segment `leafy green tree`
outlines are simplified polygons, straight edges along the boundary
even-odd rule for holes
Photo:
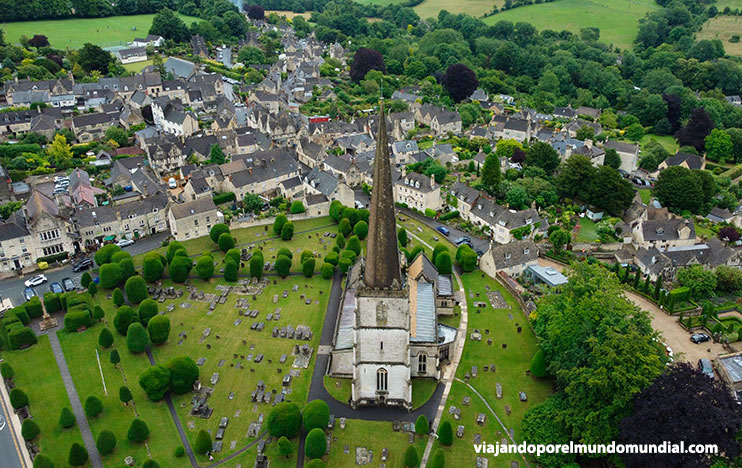
[[[406,450],[404,457],[404,466],[407,468],[417,468],[420,462],[419,457],[417,450],[414,445],[409,445]]]
[[[329,424],[330,412],[328,404],[324,401],[319,399],[315,399],[308,403],[305,407],[303,413],[303,422],[306,432],[316,428],[323,429]]]
[[[27,394],[21,389],[16,387],[10,391],[9,397],[11,405],[13,409],[18,410],[25,407],[29,404],[29,400]]]
[[[122,403],[124,403],[124,405],[128,405],[128,403],[132,401],[133,397],[130,390],[127,386],[121,386],[119,390],[119,398]]]
[[[637,141],[641,140],[644,136],[645,132],[644,127],[639,123],[635,123],[625,128],[625,134],[626,138],[631,139],[629,140]]]
[[[89,272],[85,271],[81,277],[81,285],[83,288],[87,288],[90,283],[92,282],[92,278]]]
[[[324,279],[328,279],[332,278],[335,270],[335,265],[326,262],[322,264],[321,269],[321,277]]]
[[[311,259],[308,259],[302,263],[302,271],[305,277],[310,278],[313,276],[315,270],[316,262],[314,258],[309,258]]]
[[[99,334],[98,340],[98,344],[104,348],[109,348],[113,343],[113,336],[111,332],[108,328],[103,328]]]
[[[486,158],[481,171],[481,179],[483,187],[488,193],[492,194],[496,192],[501,180],[501,175],[500,158],[494,153],[490,153]]]
[[[402,247],[406,247],[408,243],[408,239],[407,232],[405,228],[402,227],[398,229],[397,235],[399,242]]]
[[[546,173],[548,175],[552,174],[559,164],[560,160],[559,153],[547,143],[539,141],[532,144],[526,153],[526,164],[530,166],[534,166],[542,168]]]
[[[100,286],[106,289],[111,289],[117,286],[121,282],[123,274],[123,270],[118,263],[108,263],[101,266],[99,270]]]
[[[193,265],[193,263],[191,259],[185,256],[177,255],[173,259],[170,263],[168,271],[172,280],[177,283],[184,283],[187,279]]]
[[[612,168],[618,170],[621,164],[621,160],[616,150],[612,148],[605,149],[604,165]]]
[[[160,401],[162,399],[169,388],[170,380],[170,372],[168,368],[162,365],[155,365],[149,367],[141,374],[138,383],[152,401]]]
[[[121,306],[118,310],[116,315],[114,318],[114,327],[122,336],[126,336],[129,326],[133,323],[138,321],[139,319],[137,315],[130,306]]]
[[[223,233],[219,236],[218,243],[219,247],[224,253],[231,249],[235,248],[235,242],[233,237],[228,233]]]
[[[214,261],[212,257],[208,255],[202,255],[196,262],[195,268],[197,273],[201,279],[206,280],[210,279],[214,273]]]
[[[101,454],[102,456],[110,455],[115,449],[117,442],[115,435],[111,431],[107,430],[102,430],[99,434],[96,442],[96,446]]]
[[[304,206],[302,202],[300,200],[296,200],[294,201],[293,201],[290,207],[289,212],[292,214],[298,214],[303,213],[306,211]]]
[[[170,372],[170,390],[175,394],[183,394],[192,391],[195,382],[199,376],[199,369],[195,362],[190,357],[184,356],[179,356],[170,359],[166,364],[166,366]]]
[[[679,269],[677,276],[677,280],[681,285],[689,288],[691,293],[692,298],[700,300],[710,297],[716,288],[717,284],[716,276],[713,271],[707,270],[701,265],[692,265],[691,267]]]
[[[173,11],[168,8],[164,8],[157,13],[153,19],[152,25],[148,34],[159,35],[166,39],[170,39],[176,42],[186,42],[190,40],[191,34],[186,25]]]
[[[546,378],[548,375],[547,365],[545,355],[543,351],[540,348],[534,355],[531,361],[530,366],[530,370],[532,375],[539,378]]]
[[[588,197],[589,201],[595,206],[608,212],[614,214],[619,214],[631,206],[635,193],[634,189],[629,181],[621,176],[619,172],[612,168],[607,166],[601,166],[598,170],[590,186]]]
[[[264,260],[262,254],[257,256],[257,253],[254,253],[249,262],[249,266],[250,276],[254,278],[260,279],[262,277],[264,265]]]
[[[157,302],[150,298],[147,298],[142,301],[139,306],[138,311],[139,320],[143,326],[148,327],[151,320],[154,317],[158,314],[158,307]]]
[[[354,227],[353,229],[353,233],[361,240],[365,239],[368,234],[368,224],[364,221],[358,221]]]
[[[565,230],[560,228],[553,231],[549,236],[549,240],[553,247],[557,251],[561,251],[564,246],[568,244],[571,238],[570,234]]]
[[[450,421],[443,421],[440,425],[438,429],[438,439],[441,445],[446,446],[451,446],[453,442],[453,432],[452,427]]]
[[[291,260],[287,257],[283,255],[279,255],[276,260],[275,265],[275,269],[277,273],[281,278],[285,278],[289,275],[291,266]]]
[[[425,435],[429,433],[430,429],[429,423],[425,415],[421,415],[417,419],[415,423],[415,432],[419,435]]]
[[[314,428],[309,431],[305,440],[305,454],[309,459],[320,458],[324,455],[327,449],[327,442],[324,430],[320,428]]]
[[[125,287],[126,294],[129,301],[134,304],[138,304],[148,297],[147,287],[145,282],[143,278],[139,276],[132,276],[126,280]]]
[[[243,200],[243,207],[246,212],[252,212],[258,214],[262,208],[264,204],[263,200],[257,195],[252,193],[248,193]]]
[[[302,414],[298,407],[295,403],[283,402],[274,406],[270,411],[267,421],[267,426],[269,434],[274,437],[279,437],[284,436],[290,439],[296,436],[299,432],[302,422]]]
[[[452,260],[449,251],[444,251],[439,253],[439,254],[436,258],[435,266],[439,274],[447,275],[452,273]]]
[[[85,413],[88,418],[93,418],[98,416],[103,410],[103,405],[102,401],[98,398],[94,396],[91,396],[86,399],[84,409],[85,409]]]
[[[210,230],[209,235],[212,241],[216,244],[218,244],[220,236],[225,233],[231,233],[229,228],[226,224],[220,223],[216,223]]]
[[[140,322],[132,322],[129,326],[126,337],[127,348],[130,353],[137,354],[145,351],[149,344],[149,336]]]
[[[278,236],[280,236],[284,225],[288,222],[288,217],[287,219],[286,215],[281,214],[277,216],[276,215],[273,226],[273,233]]]
[[[97,293],[97,288],[98,290],[96,283],[92,282],[88,285],[88,291],[93,298]]]
[[[151,342],[156,345],[165,343],[168,339],[171,327],[169,318],[164,315],[156,315],[149,321],[148,330]]]
[[[114,304],[118,307],[122,306],[124,304],[125,300],[122,290],[120,288],[116,288],[113,293],[112,298]]]
[[[131,424],[128,430],[127,434],[127,438],[130,442],[137,443],[143,443],[147,441],[150,436],[150,431],[148,427],[145,422],[139,419],[134,419]]]
[[[729,159],[733,158],[732,152],[734,148],[731,136],[723,130],[717,129],[711,129],[711,133],[705,137],[705,143],[706,155],[710,160],[719,162],[720,164],[724,164]]]
[[[33,462],[33,468],[55,468],[55,465],[49,457],[43,453],[39,453],[34,457]]]
[[[289,221],[283,225],[281,232],[281,239],[284,241],[288,241],[292,239],[294,234],[294,226],[293,222]]]
[[[528,435],[528,440],[534,443],[551,444],[565,444],[570,442],[569,434],[560,417],[562,409],[564,405],[562,395],[556,394],[544,402],[529,409],[523,418],[522,427],[523,432]],[[575,454],[570,454],[560,453],[556,454],[545,454],[537,459],[541,466],[552,468],[572,467],[571,462],[575,461]]]
[[[142,466],[142,468],[160,468],[160,467],[159,463],[152,459],[147,459]]]
[[[278,441],[278,447],[279,453],[287,458],[294,452],[293,447],[291,443],[285,436],[281,436]]]
[[[11,380],[14,378],[15,374],[14,368],[8,363],[7,362],[3,362],[0,366],[0,375],[3,379],[7,380]]]
[[[99,249],[94,255],[95,262],[99,267],[107,263],[111,263],[113,255],[121,251],[121,249],[118,245],[114,244],[107,244]]]
[[[204,455],[212,450],[212,442],[211,437],[208,432],[202,429],[198,432],[194,446],[194,451],[200,455]]]
[[[75,442],[71,445],[68,459],[68,463],[72,466],[81,466],[87,463],[88,459],[88,453],[84,446],[77,442]]]
[[[117,126],[111,126],[106,130],[105,135],[105,141],[113,141],[120,147],[126,147],[129,143],[129,139],[127,131]]]
[[[154,282],[162,278],[165,266],[163,262],[164,258],[156,253],[151,253],[144,256],[142,271],[142,277],[148,282]]]
[[[434,452],[429,465],[427,465],[431,468],[445,468],[445,454],[442,448],[438,448]]]
[[[32,441],[38,437],[41,432],[39,425],[32,419],[27,419],[23,421],[22,427],[21,434],[24,440],[28,442]]]
[[[657,182],[655,183],[654,194],[661,204],[676,212],[687,210],[693,213],[698,213],[703,209],[705,202],[704,189],[702,185],[702,180],[694,175],[694,172],[681,166],[672,166],[660,172]]]
[[[587,199],[591,186],[591,182],[594,178],[597,170],[593,165],[590,159],[584,155],[572,154],[564,163],[560,168],[555,179],[555,184],[559,193],[562,197],[577,198]]]
[[[70,428],[74,426],[76,422],[75,417],[71,410],[67,407],[63,407],[60,416],[59,421],[59,425],[63,428]]]

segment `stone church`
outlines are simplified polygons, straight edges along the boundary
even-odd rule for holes
[[[456,335],[456,329],[438,322],[438,314],[451,314],[454,303],[451,278],[447,275],[439,275],[432,263],[421,252],[403,272],[397,240],[390,153],[385,118],[380,118],[374,164],[373,183],[366,257],[360,259],[349,272],[334,340],[329,369],[331,376],[352,379],[351,406],[392,406],[412,410],[412,377],[441,378],[441,362],[446,361]]]

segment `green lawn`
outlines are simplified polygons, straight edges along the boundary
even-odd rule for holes
[[[670,135],[663,135],[646,134],[639,142],[642,149],[653,139],[658,141],[671,155],[676,153],[679,147],[674,137]]]
[[[334,378],[328,375],[324,375],[324,386],[330,395],[337,400],[343,403],[347,403],[351,397],[351,379]]]
[[[579,219],[579,224],[580,228],[579,231],[575,237],[574,242],[583,243],[588,243],[595,242],[599,237],[595,229],[595,223],[591,220],[585,217]]]
[[[414,378],[412,382],[412,399],[413,409],[417,409],[427,402],[431,398],[437,387],[438,381],[434,379],[426,378]]]
[[[43,34],[47,36],[52,46],[58,48],[80,48],[85,43],[90,42],[105,47],[123,45],[137,37],[143,37],[147,35],[155,14],[147,15],[121,16],[102,18],[84,18],[6,23],[3,27],[6,41],[13,43],[18,43],[22,34],[31,37],[35,34]],[[186,16],[176,13],[187,25],[200,20],[199,18]]]
[[[651,199],[651,189],[638,189],[637,191],[639,194],[643,203],[648,204]]]
[[[17,387],[26,392],[29,398],[29,407],[34,420],[41,427],[41,434],[36,442],[42,452],[51,458],[57,467],[68,466],[67,462],[70,446],[75,442],[82,443],[82,438],[77,425],[67,429],[62,429],[58,423],[62,407],[71,408],[64,384],[51,348],[48,337],[40,335],[38,344],[24,350],[3,353],[3,358],[14,367],[16,374],[14,381]]]
[[[697,237],[702,237],[707,239],[711,239],[717,235],[709,228],[705,227],[701,225],[696,221],[694,221],[695,228],[695,232]]]
[[[650,12],[661,8],[652,0],[639,0],[635,1],[625,0],[614,1],[606,0],[560,0],[556,2],[539,4],[516,8],[488,17],[484,21],[489,24],[494,24],[498,21],[505,20],[515,23],[521,21],[530,23],[540,30],[549,29],[558,31],[566,30],[579,34],[581,28],[592,27],[598,27],[601,34],[600,38],[601,42],[612,44],[623,49],[630,48],[638,30],[638,20]],[[425,5],[426,1],[420,6]]]
[[[152,65],[153,61],[151,60],[145,60],[147,61],[135,62],[137,63],[124,64],[123,67],[128,71],[135,72],[133,73],[138,73],[144,68],[150,65]]]
[[[356,467],[355,459],[356,447],[365,447],[373,452],[373,462],[366,466],[378,467],[380,463],[382,451],[385,447],[388,451],[388,458],[385,465],[390,468],[400,468],[404,466],[403,461],[404,453],[409,445],[407,432],[393,432],[392,427],[392,422],[382,422],[355,420],[347,420],[345,429],[341,429],[337,420],[332,433],[332,441],[330,445],[329,456],[322,457],[328,467]],[[427,437],[416,436],[414,445],[418,452],[421,459],[427,441]],[[349,453],[344,453],[344,448],[347,444]],[[447,467],[456,465],[447,463]]]

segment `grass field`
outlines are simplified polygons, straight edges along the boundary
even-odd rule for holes
[[[719,11],[722,11],[725,7],[729,6],[732,9],[738,8],[742,8],[742,0],[718,0],[715,4]]]
[[[288,19],[292,19],[298,16],[301,16],[308,20],[311,16],[311,12],[298,13],[290,11],[276,10],[266,10],[265,12],[266,16],[271,13],[275,13],[280,16],[284,16],[288,18]]]
[[[120,16],[115,17],[53,20],[8,23],[3,26],[6,41],[10,43],[18,43],[22,34],[31,37],[35,34],[43,34],[47,36],[52,46],[60,49],[69,48],[76,49],[88,42],[104,47],[123,45],[137,37],[143,37],[147,35],[155,15],[148,15]],[[175,13],[188,25],[201,19],[186,16]]]
[[[133,73],[138,73],[144,68],[150,65],[152,65],[152,60],[145,60],[147,61],[135,62],[137,63],[124,64],[123,67],[128,71],[135,72]]]
[[[593,27],[598,27],[601,33],[600,40],[605,43],[611,43],[615,46],[625,49],[630,47],[638,31],[638,20],[647,13],[661,8],[652,0],[621,0],[617,1],[603,0],[561,0],[550,3],[538,4],[513,9],[484,19],[487,24],[494,24],[502,19],[514,22],[524,21],[531,24],[540,30],[549,29],[558,31],[567,30],[579,34],[580,28]],[[419,6],[426,5],[427,0]]]
[[[640,146],[642,149],[652,140],[656,140],[672,155],[676,153],[679,147],[677,142],[673,136],[669,135],[663,135],[645,134],[639,142]]]
[[[578,233],[575,237],[574,242],[582,243],[586,243],[595,242],[599,237],[595,229],[595,223],[591,220],[585,217],[579,219],[579,223],[580,229]]]
[[[720,39],[727,54],[733,56],[742,56],[742,42],[732,43],[728,40],[735,34],[739,35],[742,31],[742,18],[738,16],[717,16],[704,23],[701,30],[696,35],[697,39]],[[736,6],[729,5],[733,8],[738,8],[742,6],[742,2],[737,2]],[[722,9],[720,5],[716,8]]]
[[[637,191],[639,194],[643,203],[648,204],[651,199],[651,190],[649,189],[638,189]]]
[[[391,468],[404,467],[403,459],[405,451],[409,445],[407,432],[393,432],[391,422],[381,422],[354,420],[347,420],[345,429],[341,429],[337,421],[331,434],[332,438],[329,449],[329,456],[324,457],[327,467],[355,467],[356,447],[365,447],[373,452],[373,461],[366,466],[378,467],[380,462]],[[427,437],[416,436],[414,445],[417,451],[421,458],[427,441]],[[388,451],[388,458],[386,462],[381,462],[381,454],[385,447]],[[349,453],[346,454],[344,449],[347,444]],[[451,463],[446,466],[456,466]]]

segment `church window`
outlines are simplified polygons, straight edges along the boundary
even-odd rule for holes
[[[427,367],[427,356],[426,354],[422,352],[418,354],[418,373],[426,373]]]
[[[384,345],[383,342],[384,341],[380,342],[380,349],[382,350],[384,349]]]
[[[388,372],[382,368],[377,371],[376,375],[377,379],[377,391],[387,391],[388,387]]]

